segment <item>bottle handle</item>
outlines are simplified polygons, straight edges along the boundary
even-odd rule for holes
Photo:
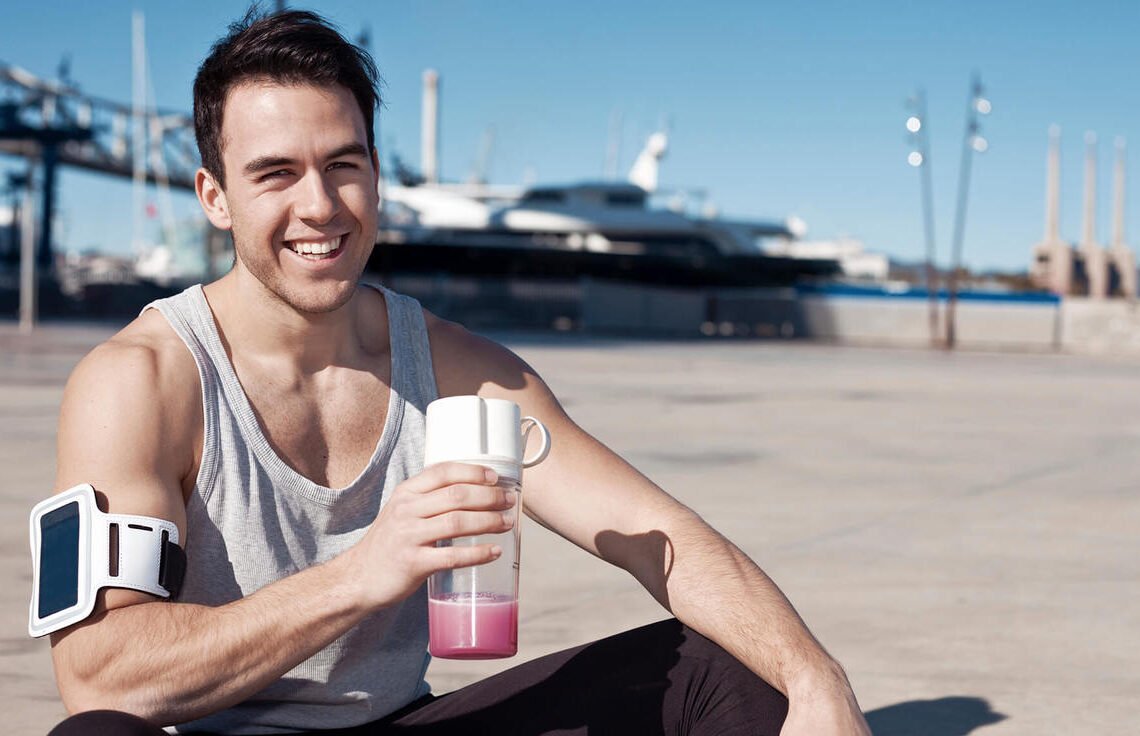
[[[529,459],[523,459],[522,467],[527,468],[537,464],[546,458],[549,452],[551,441],[550,433],[542,422],[533,417],[528,416],[522,418],[520,425],[522,429],[522,439],[523,447],[525,448],[528,435],[531,430],[536,428],[540,431],[542,444],[536,453]]]

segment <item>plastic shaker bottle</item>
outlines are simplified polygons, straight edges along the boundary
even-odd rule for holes
[[[520,417],[520,406],[508,400],[483,398],[476,396],[457,396],[435,400],[427,407],[424,467],[447,461],[465,462],[489,467],[499,475],[498,485],[513,499],[513,529],[505,533],[456,538],[439,542],[439,546],[497,544],[502,550],[502,555],[491,563],[435,573],[428,578],[430,652],[434,657],[457,659],[486,659],[508,657],[517,654],[518,587],[520,524],[519,517],[522,469],[542,461],[550,449],[550,434],[542,423],[531,417]],[[541,446],[532,458],[524,459],[527,433],[536,428],[541,432]]]

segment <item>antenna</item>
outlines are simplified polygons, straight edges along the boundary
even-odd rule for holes
[[[480,185],[487,184],[489,180],[489,168],[495,143],[496,131],[494,125],[489,125],[484,129],[479,151],[471,177],[471,183]]]
[[[421,119],[421,168],[426,182],[434,184],[439,182],[439,141],[438,137],[439,125],[439,94],[440,80],[438,72],[432,69],[426,69],[423,74],[423,93]]]
[[[621,149],[624,125],[624,115],[620,110],[614,109],[611,114],[606,156],[603,172],[604,179],[617,180],[619,176]]]

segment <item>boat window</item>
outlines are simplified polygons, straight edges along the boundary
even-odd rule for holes
[[[523,202],[534,203],[564,203],[566,198],[564,192],[556,190],[533,190],[526,193],[522,199]]]
[[[640,207],[644,205],[645,199],[644,195],[636,192],[615,192],[606,194],[605,199],[606,203],[610,205],[617,206]]]

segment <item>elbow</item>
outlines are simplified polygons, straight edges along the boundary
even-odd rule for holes
[[[158,700],[153,694],[141,688],[124,689],[111,687],[97,677],[93,678],[82,678],[66,675],[57,675],[57,684],[63,704],[69,715],[98,710],[108,710],[129,713],[157,725],[167,725]]]

